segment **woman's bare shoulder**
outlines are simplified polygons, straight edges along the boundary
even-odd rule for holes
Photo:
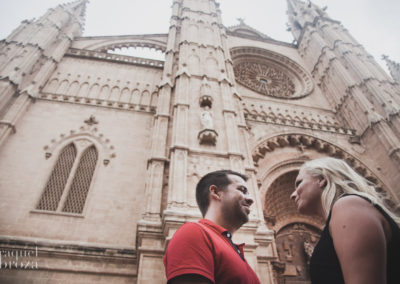
[[[347,195],[340,198],[333,204],[332,211],[344,211],[342,210],[348,211],[346,210],[352,211],[358,209],[374,209],[374,207],[372,203],[364,198],[357,195]]]
[[[375,208],[373,204],[367,200],[359,196],[355,195],[349,195],[341,198],[337,200],[334,204],[332,208],[332,213],[330,225],[331,228],[337,227],[348,226],[354,226],[354,228],[370,228],[375,226],[380,225],[382,217],[379,211]]]

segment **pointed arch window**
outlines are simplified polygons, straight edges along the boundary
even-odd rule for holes
[[[98,159],[98,152],[96,148],[93,144],[81,150],[76,147],[74,143],[70,143],[62,150],[55,165],[41,197],[35,209],[40,210],[80,214],[83,212],[84,207]]]
[[[73,179],[71,187],[62,210],[63,212],[76,213],[82,213],[83,209],[88,192],[95,168],[97,161],[98,156],[96,148],[93,145],[85,150],[81,158],[75,175]]]
[[[38,205],[36,209],[52,211],[56,211],[65,187],[77,154],[76,147],[71,143],[63,149],[59,157],[48,181],[44,191]]]

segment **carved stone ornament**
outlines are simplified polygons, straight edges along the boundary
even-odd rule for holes
[[[212,106],[213,100],[212,96],[208,95],[204,95],[200,97],[199,101],[200,107],[206,107],[211,108]]]
[[[271,66],[268,66],[262,63],[252,62],[241,62],[234,67],[234,71],[237,81],[242,84],[257,92],[270,96],[282,98],[291,98],[295,93],[295,85],[289,77],[283,72]]]
[[[198,139],[200,144],[212,145],[214,146],[216,145],[217,137],[218,135],[216,131],[211,129],[205,129],[201,131],[200,131],[198,135]]]
[[[87,123],[85,124],[92,126],[90,125],[98,124],[98,122],[95,117],[95,116],[92,115],[88,118],[90,119],[85,120],[84,123]]]

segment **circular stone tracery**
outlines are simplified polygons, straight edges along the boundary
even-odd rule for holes
[[[276,98],[285,99],[298,99],[308,95],[313,91],[314,86],[312,77],[303,67],[291,59],[283,55],[270,50],[261,49],[261,48],[238,46],[230,50],[234,68],[235,78],[238,83],[258,93]]]
[[[260,93],[274,97],[289,98],[293,96],[295,92],[295,86],[291,79],[287,75],[281,71],[275,68],[268,66],[264,64],[253,62],[241,62],[235,66],[234,71],[236,78],[239,82]]]

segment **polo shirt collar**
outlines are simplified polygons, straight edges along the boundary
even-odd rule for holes
[[[220,234],[226,236],[227,236],[228,232],[230,235],[230,232],[221,226],[218,225],[210,220],[206,219],[202,219],[198,221],[205,225],[210,227]],[[245,243],[240,243],[242,244],[236,244],[239,248],[243,248],[244,244]]]
[[[210,227],[216,231],[220,234],[224,234],[228,233],[228,230],[227,230],[221,226],[218,225],[210,220],[206,219],[200,219],[199,222]]]
[[[230,232],[221,226],[218,225],[210,220],[206,219],[202,219],[198,222],[202,224],[210,227],[217,232],[222,235],[226,237],[228,236],[226,235],[231,233]],[[242,244],[234,244],[238,247],[243,257],[244,253],[244,243],[240,243]],[[230,237],[229,237],[230,239],[232,238]]]

